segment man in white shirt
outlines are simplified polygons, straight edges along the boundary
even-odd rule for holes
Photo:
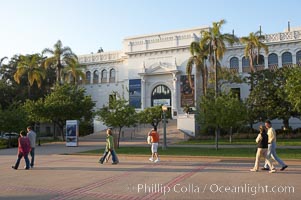
[[[266,120],[265,123],[266,129],[267,127],[268,143],[268,147],[267,158],[269,158],[271,157],[281,165],[281,167],[280,171],[281,171],[285,170],[288,166],[277,156],[276,151],[276,133],[274,129],[273,127],[272,129],[271,122],[268,120]],[[265,162],[264,168],[261,169],[265,170],[269,170],[267,162]]]

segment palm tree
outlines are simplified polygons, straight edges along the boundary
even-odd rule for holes
[[[254,66],[255,57],[257,57],[257,63],[259,63],[259,54],[262,47],[267,55],[268,53],[268,47],[262,42],[265,38],[265,36],[261,35],[261,31],[257,31],[256,33],[251,32],[248,37],[244,37],[240,38],[240,41],[241,43],[246,45],[245,48],[244,53],[246,57],[248,57],[250,64],[251,73],[250,74],[250,82],[251,86],[250,90],[252,91],[254,86],[253,84],[253,80],[254,72],[256,72],[256,68]]]
[[[8,59],[8,57],[4,57],[0,59],[0,68],[2,66],[2,62],[6,59]]]
[[[208,76],[208,70],[206,64],[207,55],[207,51],[202,50],[206,48],[201,48],[199,42],[192,42],[190,46],[190,52],[192,56],[190,57],[186,66],[186,73],[188,76],[190,87],[194,89],[195,91],[197,99],[199,97],[201,92],[200,91],[202,90],[203,95],[206,95],[207,90]],[[196,71],[196,79],[195,77],[196,84],[196,88],[195,90],[191,78],[192,70],[195,65]],[[202,75],[202,86],[199,82],[199,80]]]
[[[240,38],[240,41],[241,43],[246,45],[244,51],[245,56],[249,58],[250,64],[251,73],[254,72],[256,72],[256,70],[254,66],[255,57],[257,57],[257,62],[258,64],[259,54],[261,49],[263,48],[266,54],[268,54],[268,49],[267,45],[262,42],[265,38],[265,36],[263,35],[261,35],[261,31],[254,32],[256,33],[251,32],[248,37],[244,37]]]
[[[208,47],[209,55],[209,60],[214,69],[215,73],[215,95],[217,98],[218,92],[218,79],[217,81],[218,66],[225,53],[226,49],[226,43],[233,45],[236,41],[237,43],[238,39],[235,35],[231,34],[222,34],[221,32],[221,28],[226,22],[225,20],[221,20],[218,22],[213,22],[212,26],[213,27],[208,30],[210,31],[205,31],[201,32],[201,36],[200,47],[205,48],[203,47]]]
[[[201,32],[201,34],[200,47],[205,48],[203,47],[208,47],[209,56],[209,60],[214,69],[215,73],[215,101],[217,100],[218,94],[218,66],[220,62],[223,57],[226,50],[226,43],[232,45],[239,40],[238,39],[238,38],[233,35],[235,34],[222,34],[221,31],[221,27],[227,22],[223,19],[218,22],[213,22],[212,27],[208,30],[210,31],[205,31]],[[218,150],[218,144],[219,126],[220,125],[216,124],[215,135],[216,139],[216,150]]]
[[[85,72],[84,74],[83,69],[85,66],[79,64],[78,60],[76,59],[72,59],[71,61],[67,63],[63,70],[64,78],[65,81],[74,83],[75,84],[77,83],[79,78],[83,78],[81,79],[85,80]]]
[[[62,80],[61,78],[62,70],[63,69],[65,64],[68,63],[72,62],[73,59],[77,60],[77,56],[73,53],[70,47],[63,47],[62,43],[59,39],[55,45],[54,44],[54,49],[45,48],[42,52],[43,54],[47,53],[53,55],[45,60],[45,65],[43,66],[47,67],[45,68],[52,67],[56,69],[56,80],[58,84],[61,84]]]
[[[31,95],[30,90],[32,85],[36,82],[39,89],[41,87],[42,81],[45,77],[46,76],[45,69],[42,67],[43,59],[40,54],[34,54],[32,55],[25,55],[27,56],[21,55],[19,58],[19,60],[17,64],[17,70],[14,75],[14,80],[19,84],[20,84],[20,80],[22,76],[26,74],[27,75],[28,83],[28,92],[29,98]]]

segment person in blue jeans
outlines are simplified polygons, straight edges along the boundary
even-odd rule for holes
[[[31,149],[30,144],[29,138],[26,135],[25,131],[21,131],[20,133],[20,137],[18,139],[18,155],[16,163],[11,167],[16,170],[17,170],[19,166],[20,162],[22,158],[23,157],[24,157],[26,165],[25,168],[26,170],[30,169],[30,165],[28,155]]]
[[[27,137],[29,138],[31,149],[30,154],[31,158],[30,167],[32,168],[34,167],[35,155],[36,138],[36,133],[33,131],[31,126],[28,126],[27,129],[28,133],[27,131]]]
[[[281,164],[281,168],[280,171],[281,171],[285,170],[288,166],[277,156],[276,151],[276,133],[269,120],[266,120],[265,123],[265,125],[267,129],[268,141],[268,145],[267,158],[271,158],[271,157],[276,161],[277,161],[280,166]],[[267,162],[265,162],[265,164],[262,170],[269,170]]]
[[[99,163],[103,164],[103,163],[108,155],[110,151],[110,153],[112,158],[112,164],[118,164],[119,162],[117,158],[116,151],[115,153],[114,146],[114,139],[112,134],[112,130],[111,129],[107,129],[106,146],[105,151],[102,157],[100,158]]]

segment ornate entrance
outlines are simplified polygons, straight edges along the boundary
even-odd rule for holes
[[[153,89],[151,97],[151,106],[165,105],[169,107],[171,106],[171,93],[170,89],[167,86],[163,85],[159,85]]]

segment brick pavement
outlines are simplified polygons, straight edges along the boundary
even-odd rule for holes
[[[62,155],[85,150],[96,149],[103,145],[103,141],[81,141],[80,147],[66,147],[61,143],[43,145],[37,148],[36,167],[31,170],[20,169],[16,171],[9,168],[16,160],[16,149],[0,150],[0,169],[1,173],[0,186],[0,199],[44,200],[83,199],[91,200],[102,199],[121,199],[125,200],[140,199],[253,199],[301,199],[301,160],[285,160],[289,166],[287,170],[273,174],[262,171],[254,173],[248,171],[253,165],[254,159],[187,157],[175,157],[161,156],[161,163],[150,163],[147,156],[127,156],[119,155],[120,163],[114,166],[109,163],[99,165],[97,156]],[[23,160],[19,166],[23,166]]]

